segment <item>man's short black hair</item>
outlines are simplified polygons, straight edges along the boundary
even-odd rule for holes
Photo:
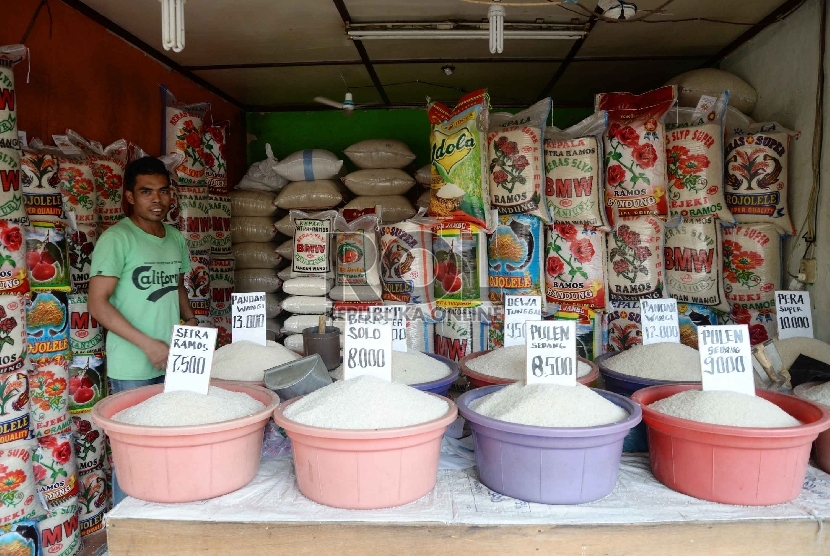
[[[169,182],[169,173],[162,161],[157,158],[149,156],[145,156],[130,163],[125,170],[124,179],[124,186],[126,191],[133,192],[139,175],[159,175],[164,176]]]

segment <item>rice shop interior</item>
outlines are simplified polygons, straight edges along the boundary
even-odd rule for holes
[[[65,556],[338,554],[827,555],[830,547],[830,234],[827,221],[830,142],[824,122],[828,0],[303,0],[4,0],[0,5],[0,556]]]

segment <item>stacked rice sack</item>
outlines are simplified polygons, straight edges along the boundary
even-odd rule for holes
[[[0,480],[5,494],[0,499],[0,524],[6,525],[37,520],[36,530],[42,537],[43,551],[68,556],[80,553],[81,544],[78,523],[78,481],[69,420],[69,324],[66,292],[71,288],[64,222],[60,221],[61,203],[54,200],[57,165],[54,155],[40,157],[40,171],[48,186],[51,206],[32,211],[48,219],[31,222],[27,221],[21,184],[32,178],[29,169],[28,153],[21,153],[16,124],[17,110],[13,66],[24,58],[26,51],[22,45],[0,47],[0,179],[4,185],[0,205],[0,383]]]
[[[378,205],[383,207],[383,223],[392,223],[402,221],[415,215],[415,209],[405,195],[415,184],[415,179],[403,169],[412,163],[416,157],[405,143],[392,139],[369,139],[354,144],[345,149],[344,153],[358,169],[343,177],[343,183],[356,197],[345,206],[345,210],[357,210],[370,209]]]

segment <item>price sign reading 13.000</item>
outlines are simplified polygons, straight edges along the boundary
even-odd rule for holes
[[[262,345],[266,345],[266,303],[265,292],[232,294],[232,342],[247,340]]]
[[[547,321],[529,321],[525,322],[526,352],[526,384],[556,384],[574,386],[576,382],[578,367],[576,347],[576,321],[568,321],[551,320]]]
[[[386,319],[382,313],[371,313],[367,311],[354,312],[350,311],[346,315],[345,341],[343,354],[344,376],[345,380],[363,375],[370,375],[392,382],[392,322]]]

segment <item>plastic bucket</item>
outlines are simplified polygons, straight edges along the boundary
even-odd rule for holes
[[[442,396],[446,396],[452,383],[460,376],[460,369],[457,363],[445,357],[435,354],[425,354],[432,358],[437,360],[449,366],[451,370],[451,374],[444,378],[429,382],[411,385],[412,387],[422,391],[436,394]]]
[[[814,443],[816,465],[825,472],[830,473],[830,430],[819,434]],[[805,383],[795,387],[793,393],[798,397],[804,399],[804,392],[815,386],[823,384],[823,382],[816,382]]]
[[[459,361],[459,365],[463,374],[467,377],[471,389],[479,388],[497,385],[503,385],[512,384],[517,381],[510,379],[505,379],[479,373],[472,370],[468,366],[469,361],[487,354],[493,350],[484,350],[467,355]],[[599,376],[599,369],[594,363],[580,357],[579,356],[578,361],[591,365],[591,369],[588,374],[576,379],[579,383],[587,386],[596,380]]]
[[[734,427],[702,423],[665,415],[648,408],[649,404],[683,391],[702,388],[696,383],[648,387],[635,393],[631,398],[641,405],[647,426],[652,471],[657,479],[670,488],[693,497],[720,503],[739,505],[770,505],[788,502],[797,497],[802,490],[812,443],[820,433],[830,428],[830,411],[798,397],[757,389],[756,395],[772,402],[804,424],[798,427],[776,428]]]
[[[442,437],[447,427],[457,418],[457,408],[453,402],[445,399],[449,405],[447,413],[438,419],[414,426],[388,429],[356,430],[327,429],[302,425],[283,416],[284,410],[300,398],[296,398],[279,406],[274,412],[275,423],[284,428],[292,442],[295,470],[299,489],[307,498],[324,505],[347,509],[378,509],[402,505],[423,497],[435,487],[437,476]]]
[[[264,388],[227,381],[216,385],[227,390],[245,393],[265,404],[266,408],[252,415],[228,421],[203,425],[176,427],[144,427],[112,421],[111,416],[122,410],[135,405],[163,391],[163,383],[127,391],[105,398],[94,406],[91,413],[92,420],[105,431],[110,440],[113,461],[117,470],[119,486],[129,495],[145,501],[166,503],[199,501],[230,493],[248,484],[255,476],[259,467],[264,428],[280,399],[275,394]]]
[[[629,412],[629,417],[620,422],[601,426],[578,428],[551,428],[514,424],[486,417],[471,410],[468,406],[473,400],[500,390],[504,385],[469,390],[458,399],[459,412],[469,423],[474,435],[476,460],[480,481],[490,489],[505,495],[525,501],[549,504],[576,504],[590,502],[605,497],[614,489],[618,476],[624,438],[630,429],[640,422],[642,414],[637,404],[625,397],[601,390],[593,391]]]

